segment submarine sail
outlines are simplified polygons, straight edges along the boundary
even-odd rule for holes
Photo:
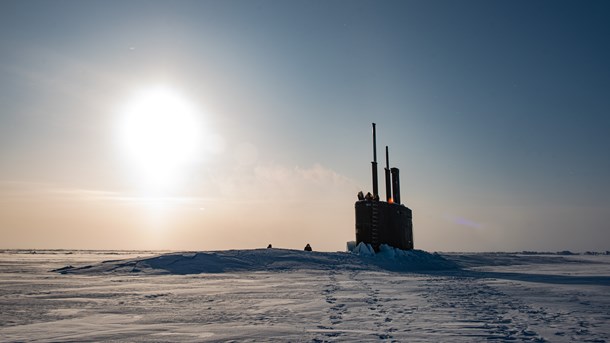
[[[389,168],[389,154],[388,149],[386,145],[386,165],[385,169],[386,193],[386,201],[381,201],[378,193],[376,141],[376,124],[373,122],[373,153],[372,172],[373,194],[368,193],[365,197],[359,196],[359,200],[355,204],[355,222],[356,244],[363,242],[372,246],[377,252],[382,243],[403,250],[410,250],[414,248],[413,237],[412,210],[401,203],[400,192],[399,168]]]

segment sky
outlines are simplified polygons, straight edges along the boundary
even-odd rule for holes
[[[378,155],[389,145],[391,166],[400,168],[402,202],[413,210],[415,248],[431,251],[509,251],[610,250],[610,227],[606,218],[610,205],[610,3],[603,1],[62,1],[6,1],[0,1],[0,248],[215,250],[274,247],[301,249],[309,242],[314,250],[341,251],[354,238],[354,207],[357,191],[371,191],[371,122],[377,123]]]

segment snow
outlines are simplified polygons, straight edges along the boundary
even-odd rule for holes
[[[118,340],[123,341],[191,342],[212,341],[290,341],[309,342],[354,341],[465,342],[494,340],[498,341],[607,342],[610,338],[610,255],[571,255],[516,253],[430,253],[418,250],[403,251],[382,245],[379,254],[373,254],[369,246],[348,244],[349,252],[311,252],[283,249],[266,249],[169,253],[147,252],[63,251],[3,251],[0,257],[0,341],[70,342]]]
[[[172,253],[144,258],[136,258],[106,261],[92,265],[87,265],[76,267],[70,265],[53,270],[64,274],[135,273],[158,274],[185,274],[268,271],[313,270],[361,270],[386,269],[406,271],[455,269],[458,265],[437,254],[432,254],[419,250],[405,251],[382,245],[380,251],[377,255],[369,244],[360,243],[351,253],[338,252],[334,253],[324,252],[311,252],[283,249],[232,250],[213,252],[194,252]]]

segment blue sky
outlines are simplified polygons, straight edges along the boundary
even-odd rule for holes
[[[353,239],[353,204],[357,190],[370,190],[370,122],[378,123],[378,149],[389,144],[392,164],[401,169],[403,201],[414,211],[415,246],[427,250],[607,250],[609,232],[605,216],[610,204],[610,160],[607,156],[610,127],[610,5],[603,1],[196,1],[88,1],[2,1],[0,7],[0,202],[4,208],[0,226],[6,247],[52,247],[205,249],[261,246],[268,242],[299,249],[306,241],[323,250],[343,250],[345,241]],[[160,191],[141,190],[116,138],[119,108],[136,92],[152,85],[170,86],[197,106],[206,136],[218,144],[180,172],[180,187]],[[161,199],[153,211],[147,205],[151,199]],[[249,219],[237,220],[231,210],[237,210]],[[120,233],[130,238],[118,244],[114,237]],[[169,197],[180,205],[163,205]]]

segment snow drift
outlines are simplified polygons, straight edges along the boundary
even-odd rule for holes
[[[133,273],[160,274],[187,274],[253,271],[326,270],[381,270],[404,271],[439,270],[456,269],[458,265],[438,254],[418,250],[404,251],[383,245],[379,253],[375,254],[370,246],[361,243],[348,252],[309,252],[297,250],[277,249],[230,250],[226,251],[170,253],[152,257],[105,261],[97,264],[78,267],[68,266],[54,270],[63,274]]]

